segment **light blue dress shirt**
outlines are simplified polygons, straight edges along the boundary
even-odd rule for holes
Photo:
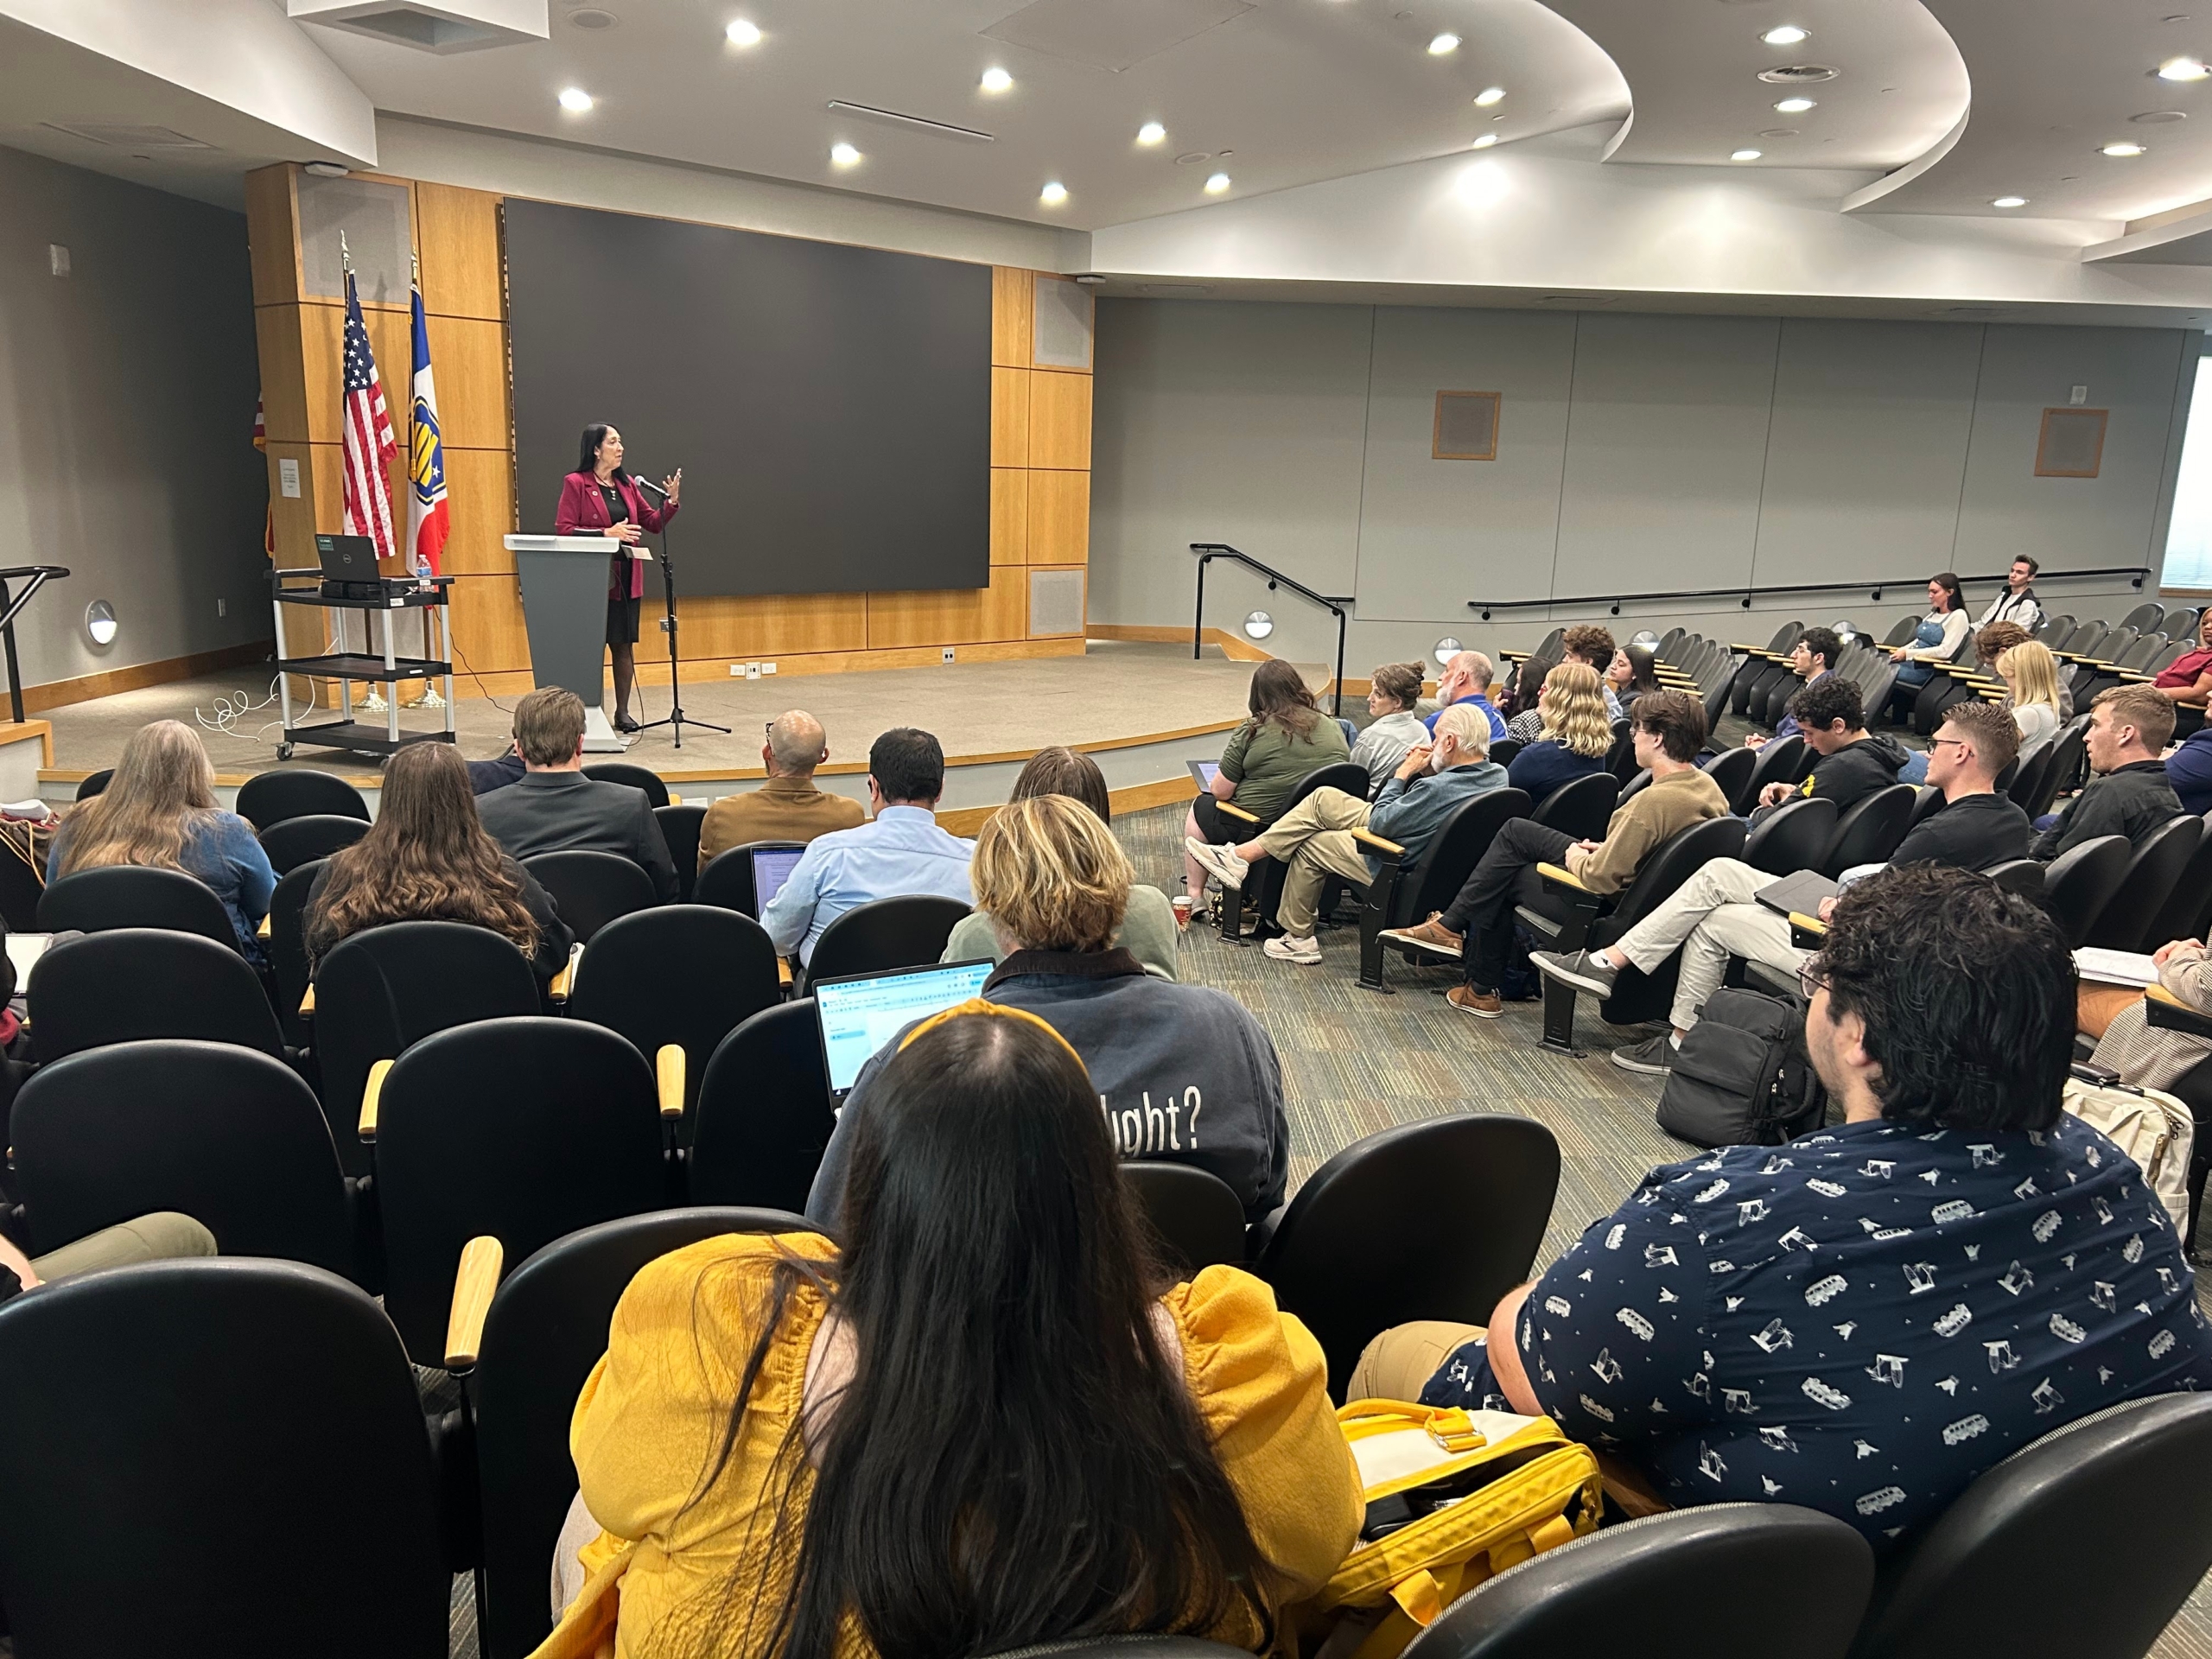
[[[848,911],[876,899],[910,894],[938,894],[973,906],[969,866],[976,844],[938,828],[932,812],[917,806],[886,805],[869,823],[820,836],[810,842],[788,879],[759,918],[779,954],[790,955],[796,945],[801,964],[809,963],[816,943],[830,922]]]

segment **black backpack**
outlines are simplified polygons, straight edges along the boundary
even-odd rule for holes
[[[1726,988],[1714,991],[1676,1052],[1655,1115],[1660,1128],[1701,1147],[1779,1143],[1818,1127],[1824,1116],[1827,1098],[1803,1048],[1804,1010],[1791,1001],[1752,990]]]

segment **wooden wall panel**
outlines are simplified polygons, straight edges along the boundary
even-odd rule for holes
[[[269,441],[304,444],[310,440],[299,310],[297,305],[273,305],[256,308],[255,317],[265,429]]]
[[[448,448],[486,448],[506,452],[510,446],[505,329],[499,322],[431,315],[426,317],[443,445]]]
[[[1028,368],[1033,364],[1033,272],[1019,269],[994,266],[992,293],[992,362],[998,366]]]
[[[1088,470],[1090,465],[1092,379],[1089,374],[1040,370],[1029,374],[1030,410],[1027,465],[1033,467]]]
[[[1023,469],[993,467],[991,476],[990,563],[995,564],[1020,564],[1027,563],[1030,531],[1030,474]]]
[[[748,660],[812,652],[861,651],[868,646],[869,597],[860,593],[790,596],[708,596],[678,601],[680,652],[683,660],[724,658]],[[641,628],[639,650],[642,659],[656,653],[665,662],[665,645],[651,618],[654,591],[649,580],[645,620]]]
[[[1088,472],[1034,470],[1029,473],[1027,562],[1033,565],[1086,564],[1090,476]]]
[[[1019,467],[1030,465],[1031,391],[1032,371],[994,366],[992,372],[991,428],[991,466]]]
[[[493,193],[419,182],[415,188],[416,232],[426,313],[431,315],[504,321],[505,313],[499,221],[499,197]]]
[[[302,356],[308,437],[315,443],[341,441],[343,307],[327,304],[308,304],[296,308]],[[407,311],[364,310],[364,325],[369,335],[396,439],[405,443],[411,372],[411,324]]]
[[[248,172],[245,180],[248,221],[250,264],[253,300],[256,306],[296,302],[301,297],[302,282],[294,174],[289,164],[279,164]]]
[[[1024,567],[993,567],[989,588],[869,594],[868,644],[871,649],[1019,640],[1026,637],[1027,570]]]

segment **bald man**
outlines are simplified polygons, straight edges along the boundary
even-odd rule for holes
[[[1477,704],[1488,719],[1492,742],[1503,740],[1507,734],[1505,721],[1489,701],[1488,693],[1495,671],[1491,658],[1478,651],[1461,651],[1446,661],[1439,681],[1437,712],[1427,716],[1425,722],[1433,739],[1436,731],[1437,714],[1462,702]]]
[[[719,852],[756,840],[807,842],[827,832],[859,827],[866,815],[858,800],[820,791],[814,783],[815,770],[830,758],[822,723],[804,710],[792,709],[769,723],[761,754],[769,776],[759,790],[719,798],[704,816],[699,842],[699,867],[702,870]]]

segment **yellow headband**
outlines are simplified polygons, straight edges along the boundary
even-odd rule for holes
[[[915,1026],[899,1043],[901,1051],[927,1033],[955,1019],[970,1015],[1001,1017],[1028,1022],[1049,1034],[1081,1067],[1082,1058],[1058,1030],[1047,1021],[1027,1010],[974,998],[928,1017]]]

